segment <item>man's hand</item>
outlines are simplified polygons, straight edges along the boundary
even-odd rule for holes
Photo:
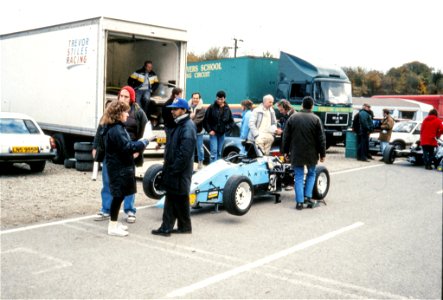
[[[208,133],[212,136],[216,134],[215,131],[212,130]]]
[[[134,154],[133,152],[133,158],[135,159],[139,156],[139,152],[135,152]]]
[[[96,156],[96,149],[92,149],[92,157],[95,158]]]

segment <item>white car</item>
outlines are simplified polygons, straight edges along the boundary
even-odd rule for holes
[[[402,121],[395,124],[391,135],[390,144],[394,146],[396,149],[401,150],[408,148],[420,139],[420,134],[422,122],[420,121]],[[378,139],[380,133],[373,133],[370,135],[369,146],[369,151],[374,154],[379,153],[380,151],[380,143]]]
[[[51,159],[55,156],[54,145],[51,136],[45,135],[35,120],[27,115],[18,113],[10,113],[0,112],[0,164],[2,168],[6,165],[10,165],[14,163],[27,163],[30,167],[31,171],[36,172],[42,172],[46,164],[46,160]]]

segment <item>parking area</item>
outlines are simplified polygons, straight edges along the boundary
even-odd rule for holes
[[[294,210],[293,191],[283,191],[280,204],[274,204],[273,198],[264,197],[256,199],[249,213],[241,217],[232,216],[223,211],[215,214],[211,206],[192,212],[193,235],[173,235],[168,238],[150,235],[150,230],[160,226],[162,212],[153,201],[139,207],[136,224],[129,224],[130,235],[124,239],[106,235],[107,223],[93,221],[91,215],[10,228],[1,231],[1,298],[156,298],[219,299],[235,298],[254,299],[351,299],[359,298],[386,299],[398,298],[441,299],[442,223],[442,173],[428,171],[401,161],[389,166],[377,161],[366,163],[344,158],[342,147],[329,150],[325,164],[331,172],[331,189],[324,204],[315,209]]]

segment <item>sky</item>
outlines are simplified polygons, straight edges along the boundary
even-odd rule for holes
[[[186,29],[188,33],[188,52],[203,54],[212,47],[234,47],[234,37],[244,42],[238,42],[237,56],[250,55],[261,56],[267,51],[277,58],[281,50],[316,64],[337,65],[343,67],[363,67],[366,71],[375,70],[386,73],[391,67],[399,67],[406,63],[418,61],[443,72],[443,0],[403,0],[399,1],[389,0],[258,0],[253,1],[231,0],[218,1],[202,0],[144,0],[135,2],[110,0],[105,1],[81,0],[16,0],[18,1],[2,1],[0,13],[0,34],[19,31],[98,16],[105,16],[151,24]],[[234,50],[229,50],[232,57]]]

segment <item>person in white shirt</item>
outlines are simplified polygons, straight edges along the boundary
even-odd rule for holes
[[[252,112],[249,122],[249,127],[250,129],[248,139],[255,142],[265,155],[269,155],[270,151],[272,145],[274,140],[274,136],[277,130],[277,122],[273,105],[274,101],[274,97],[269,94],[263,97],[263,102],[256,108]]]

